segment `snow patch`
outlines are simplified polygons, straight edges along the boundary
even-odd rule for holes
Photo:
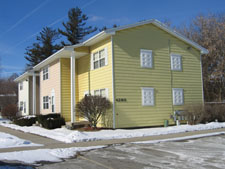
[[[194,139],[205,137],[216,136],[225,134],[225,132],[216,132],[214,133],[200,134],[191,136],[187,136],[174,138],[167,139],[157,140],[145,141],[133,142],[131,143],[138,144],[152,144],[164,142],[175,141],[181,141],[185,140]]]
[[[55,162],[59,162],[66,158],[70,158],[76,155],[77,153],[78,152],[87,151],[95,149],[103,148],[106,146],[94,146],[90,147],[76,147],[61,149],[43,149],[24,151],[10,152],[4,153],[0,153],[0,160],[15,161],[19,161],[24,163],[33,164],[34,164],[41,161]]]
[[[30,141],[21,139],[17,137],[6,133],[0,132],[0,148],[5,148],[20,147],[35,146],[44,146],[40,144],[35,144]]]
[[[65,128],[56,129],[52,130],[48,130],[37,126],[23,127],[12,124],[0,123],[0,125],[25,132],[39,135],[60,141],[67,143],[79,142],[90,141],[99,140],[120,139],[124,138],[141,137],[159,135],[163,135],[177,133],[188,132],[193,131],[208,130],[212,129],[225,128],[225,123],[213,122],[207,124],[189,125],[185,125],[165,127],[156,128],[134,129],[130,129],[104,130],[89,132],[84,132],[69,130]]]

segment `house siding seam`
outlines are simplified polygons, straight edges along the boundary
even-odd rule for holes
[[[114,36],[114,54],[115,88],[115,98],[126,98],[127,102],[116,102],[116,128],[131,127],[156,126],[163,125],[164,120],[169,120],[170,125],[174,123],[170,117],[173,113],[174,110],[179,110],[183,109],[183,106],[172,106],[172,88],[184,88],[184,101],[185,105],[191,103],[202,103],[202,88],[200,64],[200,52],[192,47],[190,51],[187,44],[155,26],[151,24],[141,26],[117,32]],[[141,87],[151,87],[155,89],[155,106],[142,106]],[[152,50],[153,54],[153,68],[150,69],[146,68],[141,68],[140,63],[140,49],[145,49]],[[182,71],[171,71],[170,53],[180,54],[182,57]],[[168,40],[171,43],[169,48]]]

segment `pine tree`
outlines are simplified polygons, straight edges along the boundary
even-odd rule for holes
[[[95,26],[94,28],[91,26],[86,26],[86,22],[88,19],[88,17],[84,14],[82,12],[80,8],[76,7],[69,10],[68,15],[68,19],[69,19],[66,23],[64,22],[62,23],[65,29],[65,31],[58,29],[58,32],[67,38],[68,43],[62,42],[61,41],[62,45],[72,45],[77,44],[87,35],[92,33],[96,31],[97,29]]]
[[[25,59],[28,60],[27,69],[28,69],[36,65],[42,61],[43,60],[50,56],[61,48],[61,46],[57,44],[55,44],[55,41],[59,39],[59,33],[55,30],[48,27],[45,27],[36,38],[37,42],[33,43],[32,46],[27,47],[26,49],[25,56],[26,54]]]
[[[108,28],[105,26],[104,26],[98,30],[101,31],[99,32],[107,30],[107,29],[111,29],[109,28]],[[114,28],[119,27],[115,24],[113,24],[112,28]]]

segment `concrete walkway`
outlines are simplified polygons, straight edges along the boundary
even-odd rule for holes
[[[181,133],[154,136],[140,137],[129,138],[121,139],[106,140],[92,141],[86,142],[70,143],[66,143],[58,141],[48,138],[33,134],[28,133],[24,133],[24,132],[0,126],[0,132],[2,132],[10,134],[22,139],[29,140],[34,143],[41,144],[44,146],[23,147],[19,147],[11,148],[0,149],[0,153],[5,152],[22,151],[26,150],[45,149],[65,148],[76,147],[82,147],[93,146],[106,145],[119,144],[132,142],[143,141],[156,140],[160,140],[174,138],[180,137],[191,136],[201,134],[211,133],[220,132],[225,132],[225,128],[210,130],[197,131]]]

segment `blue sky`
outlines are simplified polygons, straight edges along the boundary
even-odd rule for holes
[[[84,13],[89,17],[88,24],[99,27],[100,28],[104,26],[111,27],[113,24],[122,25],[128,24],[147,19],[158,19],[159,21],[170,20],[172,25],[179,26],[180,24],[187,23],[195,16],[201,13],[206,14],[210,12],[214,13],[225,12],[225,0],[19,0],[0,0],[1,3],[0,8],[0,66],[4,69],[0,76],[9,76],[12,72],[21,73],[24,69],[26,62],[24,58],[25,48],[35,42],[36,35],[46,26],[50,26],[53,28],[62,28],[62,21],[67,21],[67,13],[69,9],[77,6],[81,8]]]

